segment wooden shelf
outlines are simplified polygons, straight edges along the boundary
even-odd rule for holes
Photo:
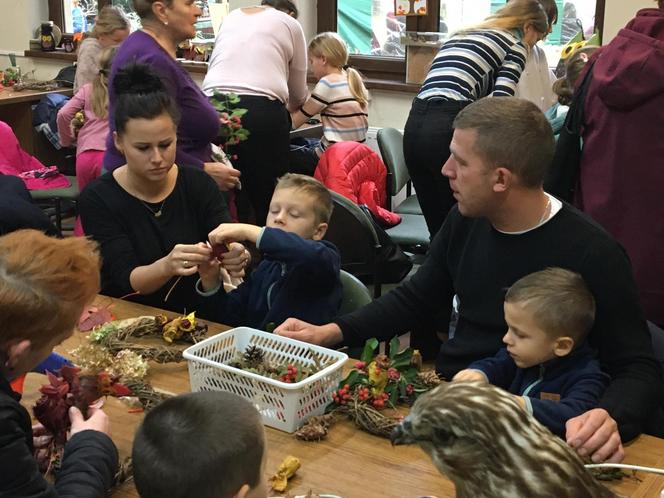
[[[77,56],[75,52],[66,52],[62,49],[56,49],[56,51],[52,51],[48,52],[39,50],[26,50],[23,54],[27,57],[46,59],[57,60],[64,60],[74,62],[77,60]]]

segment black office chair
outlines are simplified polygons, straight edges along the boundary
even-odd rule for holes
[[[382,283],[379,275],[378,258],[381,247],[376,231],[371,221],[360,207],[350,200],[334,191],[330,190],[333,200],[334,208],[325,239],[336,245],[340,252],[342,269],[357,277],[367,277],[371,279],[374,285],[374,297],[380,296]]]
[[[382,157],[387,169],[387,189],[388,207],[391,203],[391,199],[406,187],[408,197],[392,210],[400,215],[402,220],[398,225],[386,229],[387,233],[394,242],[409,252],[423,254],[428,250],[430,241],[428,228],[416,195],[410,195],[410,180],[403,153],[403,137],[400,131],[393,128],[383,128],[378,131],[377,138]]]

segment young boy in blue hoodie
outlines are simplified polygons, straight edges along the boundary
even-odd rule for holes
[[[254,243],[263,256],[263,260],[245,282],[229,293],[223,291],[217,262],[213,259],[209,264],[199,265],[200,278],[196,285],[199,294],[210,297],[209,311],[219,322],[233,326],[243,325],[270,331],[291,316],[317,324],[327,323],[337,315],[341,303],[340,258],[337,248],[329,242],[322,240],[326,232],[333,207],[331,195],[324,185],[310,176],[289,173],[279,179],[272,197],[265,227],[236,223],[222,224],[209,234],[209,241],[213,246],[246,241]]]
[[[503,339],[506,346],[493,357],[474,362],[455,376],[453,381],[487,381],[517,396],[522,406],[555,434],[564,438],[566,421],[597,406],[610,378],[602,372],[593,351],[584,341],[594,322],[595,302],[581,276],[571,271],[559,268],[549,268],[521,278],[509,288],[505,296],[504,311],[508,329]]]

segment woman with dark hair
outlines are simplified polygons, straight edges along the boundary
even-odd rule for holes
[[[580,180],[577,192],[576,204],[598,222],[624,246],[632,262],[642,305],[647,319],[664,326],[664,258],[660,249],[664,234],[664,205],[661,200],[664,183],[664,168],[661,161],[664,156],[664,142],[661,135],[664,128],[664,14],[664,1],[659,0],[659,8],[642,9],[609,44],[599,49],[590,60],[588,66],[592,68],[592,78],[585,101],[582,134],[584,144],[580,167]]]
[[[219,116],[198,86],[176,60],[176,48],[182,42],[196,36],[195,23],[202,12],[197,3],[190,0],[133,0],[134,9],[141,20],[142,28],[129,36],[118,49],[111,68],[109,95],[109,124],[111,132],[115,131],[113,116],[115,111],[116,97],[112,82],[119,69],[131,62],[147,63],[156,71],[164,83],[166,90],[175,103],[181,117],[178,124],[176,157],[177,163],[202,169],[211,176],[222,190],[234,189],[239,182],[239,172],[229,165],[212,161],[211,143],[216,139],[220,126]],[[104,162],[105,169],[111,171],[124,164],[125,160],[115,146],[111,134],[109,134]]]
[[[102,293],[116,297],[133,295],[132,299],[145,304],[179,312],[198,309],[198,295],[194,289],[198,265],[210,261],[213,252],[205,242],[210,231],[230,219],[223,196],[213,180],[199,169],[175,164],[179,113],[161,78],[146,65],[132,64],[118,71],[112,84],[116,98],[113,139],[116,149],[122,153],[126,163],[90,183],[80,196],[79,207],[85,233],[98,242],[103,259],[102,274]],[[241,272],[248,258],[243,246],[238,243],[222,256],[226,268],[237,275]]]
[[[307,49],[302,27],[294,18],[297,14],[297,10],[291,1],[277,0],[263,0],[262,5],[235,9],[224,21],[219,31],[202,90],[210,97],[216,91],[224,93],[235,93],[241,97],[237,107],[249,110],[242,119],[242,124],[249,132],[249,138],[233,147],[233,154],[237,155],[236,165],[242,174],[242,191],[238,193],[241,199],[245,198],[253,208],[256,224],[264,225],[276,180],[289,170],[290,133],[291,123],[289,112],[296,112],[307,98],[306,74],[307,64]],[[244,221],[250,218],[240,209],[240,216]]]
[[[478,25],[463,30],[452,35],[443,45],[434,59],[426,78],[413,102],[404,130],[404,155],[431,237],[435,236],[455,201],[448,181],[440,172],[450,154],[449,146],[452,139],[454,118],[466,105],[487,96],[513,96],[522,71],[525,65],[528,51],[547,33],[549,28],[547,16],[538,0],[512,0],[501,9]]]

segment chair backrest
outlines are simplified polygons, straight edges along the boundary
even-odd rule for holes
[[[333,200],[334,208],[325,239],[336,245],[340,252],[342,269],[356,276],[373,275],[375,271],[375,264],[381,245],[374,227],[367,214],[358,206],[354,202],[335,192],[330,190]]]
[[[364,306],[372,301],[371,295],[368,289],[358,278],[343,270],[340,273],[340,278],[343,290],[341,306],[339,312],[340,316],[354,311]]]
[[[377,134],[377,140],[381,155],[388,171],[387,184],[387,192],[389,197],[397,195],[410,180],[409,174],[407,169],[403,151],[403,135],[399,130],[392,128],[381,128]]]

